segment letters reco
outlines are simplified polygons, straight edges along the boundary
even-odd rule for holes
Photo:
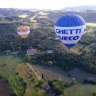
[[[81,29],[80,28],[78,29],[70,29],[66,30],[62,29],[56,29],[56,34],[57,34],[59,39],[62,40],[77,40],[79,38],[78,34],[82,33],[81,32]],[[78,36],[69,36],[71,35],[73,34],[75,34]],[[68,36],[64,36],[63,34],[69,35]],[[63,36],[60,35],[61,33],[62,35]],[[74,32],[75,33],[73,33],[73,32]]]

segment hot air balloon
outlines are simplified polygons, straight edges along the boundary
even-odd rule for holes
[[[22,36],[21,37],[21,38],[26,39],[29,33],[30,33],[30,29],[29,26],[23,24],[21,25],[17,28],[17,31],[18,35]]]
[[[84,20],[81,16],[74,14],[67,14],[63,16],[58,19],[55,24],[55,32],[58,38],[63,42],[66,47],[70,49],[71,48],[80,40],[82,36],[85,32],[86,28],[86,25]]]

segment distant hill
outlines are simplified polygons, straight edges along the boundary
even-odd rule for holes
[[[0,8],[0,19],[1,21],[4,17],[5,20],[12,21],[16,21],[23,20],[28,21],[28,20],[32,22],[35,20],[36,22],[36,20],[40,23],[41,20],[43,20],[42,23],[44,23],[48,21],[48,20],[54,22],[60,17],[66,14],[77,14],[81,16],[85,19],[86,22],[95,22],[96,24],[96,6],[80,6],[76,7],[69,7],[65,8],[62,10],[49,10],[51,11],[47,10],[35,10],[34,12],[34,8],[32,11],[32,9],[28,9],[24,10],[12,8]],[[80,11],[76,11],[77,9]],[[82,9],[82,10],[80,10],[78,9]],[[85,10],[83,10],[83,9],[87,9]],[[68,12],[67,10],[68,8]]]
[[[72,7],[74,6],[70,7],[66,7],[61,10],[96,10],[96,6],[84,5],[86,6],[76,6]]]
[[[6,17],[3,19],[10,21],[15,21],[13,20],[18,21],[23,19],[17,16],[9,16],[11,17]]]
[[[1,13],[4,17],[11,16],[16,16],[20,15],[24,13],[30,14],[31,13],[30,10],[23,10],[12,8],[0,8],[0,15]]]
[[[77,14],[83,17],[86,22],[92,22],[96,23],[96,11],[90,10],[87,10],[83,11],[65,11],[51,12],[49,15],[48,13],[48,17],[51,18],[49,19],[55,22],[58,18],[66,14]]]

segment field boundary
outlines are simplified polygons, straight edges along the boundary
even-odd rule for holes
[[[33,66],[27,63],[26,64],[32,71],[39,81],[40,80],[42,79],[40,75],[39,77],[39,74]]]

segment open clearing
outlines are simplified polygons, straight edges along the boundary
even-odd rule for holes
[[[68,76],[66,72],[65,72],[61,69],[57,67],[41,66],[42,65],[31,65],[33,66],[42,74],[43,74],[45,79],[50,80],[56,79],[60,79],[66,82],[70,83],[71,82],[71,78]]]
[[[0,55],[0,72],[2,75],[4,77],[9,81],[10,78],[11,80],[13,79],[9,77],[12,76],[13,73],[15,73],[15,69],[17,65],[18,65],[21,60],[20,58],[10,55],[7,55],[4,54]],[[4,82],[6,81],[1,79],[0,82],[0,96],[12,96],[10,95],[11,93],[10,89],[8,89],[8,86],[6,82]],[[13,82],[10,83],[13,84]],[[17,91],[16,89],[15,91]],[[14,82],[15,82],[15,81],[14,80]],[[11,87],[11,86],[10,85],[10,87]]]
[[[0,64],[3,65],[0,70],[5,78],[8,78],[8,77],[12,72],[14,72],[15,67],[16,68],[16,66],[19,64],[19,62],[21,61],[21,59],[19,59],[18,57],[15,57],[10,55],[9,57],[6,57],[6,55],[5,55],[5,58],[3,58],[3,61],[5,60],[5,62],[3,62],[3,64]],[[7,58],[7,59],[6,58]],[[6,59],[6,60],[5,59]],[[4,65],[5,64],[5,65]]]
[[[82,84],[76,83],[78,84],[76,84],[69,88],[66,88],[65,93],[66,96],[92,96],[93,92],[96,92],[96,86],[94,85],[84,84],[86,85]]]
[[[74,69],[68,72],[72,77],[79,81],[82,81],[86,78],[91,79],[95,79],[96,81],[96,75],[94,74],[88,73],[81,70],[77,68]]]
[[[24,18],[25,18],[29,15],[25,14],[21,14],[23,15],[19,15],[19,17]]]

